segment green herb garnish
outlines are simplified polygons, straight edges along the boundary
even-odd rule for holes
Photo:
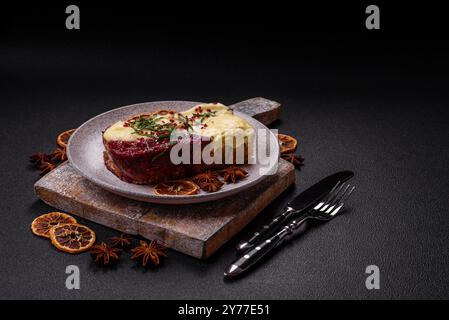
[[[178,115],[178,118],[181,122],[187,129],[188,130],[193,130],[193,128],[189,121],[188,117],[183,115],[180,112]]]
[[[161,132],[168,133],[164,135],[169,137],[175,126],[169,123],[165,124],[155,122],[163,118],[154,115],[149,117],[145,117],[141,116],[135,120],[128,123],[130,127],[134,130],[131,134],[137,134],[148,137],[157,138],[161,138],[163,135],[158,136],[151,133],[148,133],[144,131],[157,132]]]
[[[203,123],[205,119],[209,117],[216,116],[216,112],[218,111],[210,111],[212,112],[198,113],[194,113],[193,116],[196,117],[200,118],[200,122]]]

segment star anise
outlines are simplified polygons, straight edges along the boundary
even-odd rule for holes
[[[50,161],[50,157],[48,154],[42,153],[37,153],[32,155],[31,155],[29,159],[31,163],[32,163],[37,166],[36,167],[43,163],[44,162],[48,162]]]
[[[49,155],[51,156],[51,160],[57,162],[62,162],[67,160],[66,148],[57,148]]]
[[[41,171],[41,175],[44,175],[56,168],[56,165],[50,162],[43,161],[38,165],[37,166]]]
[[[129,247],[131,245],[132,241],[133,238],[129,235],[125,234],[121,234],[120,236],[110,238],[110,239],[109,243],[111,247],[116,247],[124,249]]]
[[[281,158],[293,164],[296,168],[300,169],[301,166],[303,166],[304,157],[298,156],[292,153],[287,153],[289,154],[285,154],[281,155]]]
[[[207,192],[214,192],[218,191],[222,187],[224,183],[217,177],[219,177],[218,173],[209,171],[200,174],[192,178],[192,181],[196,183],[201,189]]]
[[[136,260],[141,260],[142,267],[146,267],[149,260],[151,260],[154,265],[158,266],[160,262],[160,257],[162,256],[166,257],[165,251],[166,247],[160,244],[153,240],[149,243],[141,240],[140,245],[132,249],[131,251],[133,254],[131,259]]]
[[[103,242],[100,243],[102,244],[92,246],[89,252],[96,263],[97,263],[101,264],[105,266],[118,262],[120,258],[122,251],[121,249],[110,246]]]
[[[237,181],[242,179],[246,177],[248,173],[243,169],[240,167],[236,166],[232,166],[220,171],[220,174],[226,182],[231,183],[236,183]]]

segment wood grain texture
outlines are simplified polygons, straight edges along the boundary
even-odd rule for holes
[[[229,106],[232,109],[246,114],[256,119],[265,125],[269,125],[270,124],[279,118],[281,110],[281,104],[275,101],[260,97],[256,97],[258,98],[253,98],[243,101],[237,103]]]
[[[156,239],[171,248],[197,258],[205,259],[211,255],[255,217],[258,213],[295,181],[294,166],[281,159],[276,174],[268,177],[259,184],[240,194],[216,201],[189,205],[161,205],[141,202],[121,197],[104,190],[78,175],[68,162],[63,164],[40,179],[35,185],[35,194],[50,206],[129,234],[140,235],[148,239]]]

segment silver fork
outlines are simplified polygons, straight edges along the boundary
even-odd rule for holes
[[[239,258],[226,268],[224,275],[227,278],[232,278],[240,275],[251,267],[264,256],[285,241],[295,236],[303,223],[309,219],[313,219],[326,222],[334,218],[342,210],[344,203],[355,189],[355,187],[345,183],[337,183],[336,185],[326,197],[314,207],[298,219],[293,220],[282,228],[279,232],[266,240],[259,242],[259,244]]]

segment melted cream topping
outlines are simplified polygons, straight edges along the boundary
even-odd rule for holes
[[[198,120],[192,121],[193,131],[201,136],[219,138],[225,136],[229,133],[233,133],[236,131],[251,132],[254,130],[247,121],[233,114],[232,110],[221,104],[217,103],[218,104],[201,104],[181,113],[186,116],[192,116],[196,111],[199,108],[206,112],[214,112],[214,116],[207,117],[201,122]]]
[[[107,129],[104,133],[103,136],[106,141],[113,141],[118,140],[129,141],[133,141],[139,138],[139,136],[131,133],[135,131],[132,128],[128,127],[124,127],[125,122],[123,121],[118,121]]]
[[[193,132],[202,136],[209,137],[216,141],[219,141],[232,134],[243,135],[246,142],[248,136],[254,135],[254,130],[248,122],[241,118],[233,114],[232,110],[222,104],[217,103],[215,104],[203,104],[197,105],[185,111],[180,113],[183,116],[189,118],[189,123],[191,124]],[[135,133],[133,128],[125,126],[125,121],[118,121],[105,131],[103,136],[106,141],[112,141],[116,140],[131,141],[147,137]],[[162,118],[157,121],[159,123],[165,123],[169,122],[171,118],[174,119],[176,124],[179,123],[179,114],[174,112],[174,114],[158,115]],[[197,118],[192,118],[195,114],[202,113],[211,113],[211,116],[204,118],[202,122]]]

